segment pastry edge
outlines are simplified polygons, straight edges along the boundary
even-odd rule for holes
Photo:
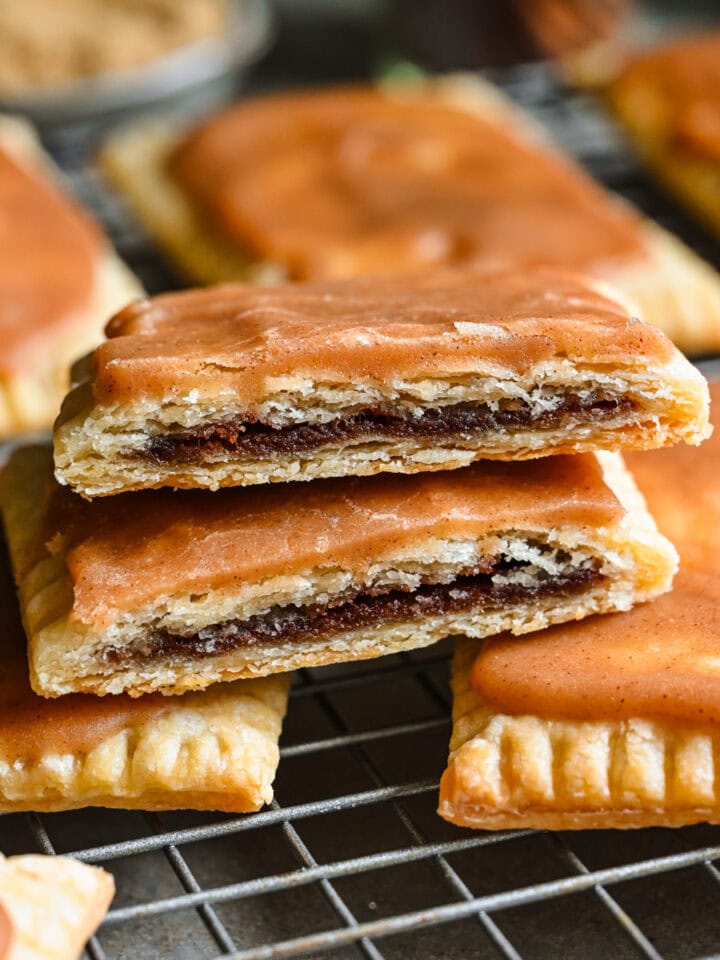
[[[273,799],[272,785],[279,760],[278,742],[287,701],[290,677],[280,673],[272,677],[223,686],[217,690],[191,694],[181,702],[168,699],[166,707],[139,724],[131,725],[103,740],[86,753],[50,753],[33,762],[0,759],[0,812],[34,810],[46,812],[93,806],[157,810],[186,808],[240,812],[254,812]]]
[[[79,955],[85,943],[98,927],[107,911],[115,891],[113,875],[102,869],[70,858],[29,854],[7,858],[0,856],[0,906],[10,925],[9,955],[48,960],[65,960]]]
[[[530,828],[563,830],[685,825],[700,822],[720,822],[720,795],[716,786],[720,752],[720,730],[701,730],[697,725],[659,722],[641,718],[619,721],[546,720],[536,716],[512,716],[498,713],[470,687],[470,669],[482,644],[476,640],[457,641],[452,671],[453,724],[448,765],[441,779],[438,814],[458,826],[490,830]],[[669,784],[666,771],[673,771]]]

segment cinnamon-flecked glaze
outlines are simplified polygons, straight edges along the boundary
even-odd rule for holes
[[[666,142],[669,148],[689,153],[712,162],[720,162],[720,29],[674,41],[636,56],[615,83],[610,95],[618,99],[630,96],[640,111],[642,123],[652,125],[653,135]]]
[[[195,129],[174,150],[168,160],[169,173],[200,214],[224,240],[255,259],[283,264],[293,279],[313,279],[415,269],[442,264],[504,265],[541,263],[576,268],[598,268],[645,257],[645,246],[637,216],[608,201],[607,195],[576,168],[547,149],[514,134],[497,121],[451,103],[437,88],[414,85],[389,91],[363,87],[289,93],[246,100]]]
[[[162,596],[237,586],[275,576],[306,574],[317,568],[345,569],[361,579],[373,564],[427,538],[469,539],[499,530],[543,531],[564,525],[585,525],[590,528],[613,524],[621,518],[624,510],[605,483],[598,463],[592,455],[540,459],[529,463],[479,462],[463,470],[405,476],[390,475],[218,491],[144,492],[107,497],[90,503],[57,486],[50,500],[45,532],[48,542],[61,530],[74,597],[70,618],[100,628],[112,622],[121,612],[134,610]]]
[[[552,628],[519,641],[503,637],[487,641],[473,666],[472,686],[501,710],[511,713],[592,720],[660,716],[699,722],[720,721],[720,551],[717,546],[720,521],[720,383],[711,386],[714,435],[698,448],[674,447],[659,451],[627,454],[627,460],[659,526],[679,550],[681,565],[672,592],[627,613],[592,618],[575,625]]]
[[[2,631],[0,635],[0,760],[5,763],[33,763],[50,754],[86,754],[99,744],[125,729],[140,725],[171,707],[173,703],[158,693],[134,699],[124,695],[101,697],[78,694],[52,699],[42,698],[30,690],[25,637],[20,621],[4,542],[0,537],[0,609],[2,613]]]
[[[273,378],[290,374],[326,383],[372,383],[471,374],[479,370],[523,376],[537,362],[562,357],[599,364],[643,358],[662,363],[673,355],[674,347],[658,329],[632,319],[627,308],[570,274],[543,269],[518,273],[485,274],[462,270],[410,277],[380,277],[269,288],[238,284],[163,295],[131,304],[112,319],[107,328],[109,339],[94,352],[94,396],[103,403],[148,396],[186,396],[190,389],[211,397],[230,390],[248,412],[266,395]]]
[[[41,352],[53,350],[54,336],[77,321],[89,307],[95,281],[95,273],[102,242],[99,231],[70,198],[63,195],[44,174],[20,164],[8,153],[0,148],[0,343],[0,370],[14,371],[23,367]]]

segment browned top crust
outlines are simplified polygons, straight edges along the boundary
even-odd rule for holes
[[[509,377],[526,375],[536,364],[562,359],[594,365],[663,364],[680,354],[658,329],[633,319],[627,307],[582,279],[553,271],[541,270],[518,273],[485,274],[468,271],[447,271],[439,274],[375,278],[264,288],[238,283],[140,300],[122,311],[107,325],[108,340],[94,352],[95,398],[106,403],[144,397],[185,397],[196,389],[198,398],[231,392],[248,412],[276,385],[278,377],[306,378],[327,384],[378,383],[479,374]]]
[[[675,40],[636,55],[612,85],[610,95],[613,101],[630,104],[640,113],[638,120],[668,152],[677,152],[720,163],[720,29]]]
[[[40,354],[44,359],[55,335],[77,321],[77,315],[88,309],[94,289],[98,259],[102,251],[103,240],[98,229],[71,198],[63,195],[40,169],[18,163],[10,153],[0,147],[0,338],[0,372],[11,372],[28,366]]]
[[[293,279],[317,279],[404,270],[456,263],[490,266],[549,264],[572,268],[594,268],[646,259],[645,243],[639,217],[615,203],[580,170],[531,138],[520,137],[490,114],[483,116],[469,103],[451,103],[440,85],[415,84],[391,90],[361,87],[287,93],[246,100],[193,130],[169,157],[169,173],[194,206],[223,239],[256,259],[281,264]]]
[[[626,513],[604,479],[598,460],[592,454],[541,459],[530,463],[479,462],[463,470],[404,476],[391,475],[223,490],[217,493],[148,491],[105,498],[90,503],[49,481],[44,540],[53,552],[62,552],[72,582],[73,598],[70,619],[99,627],[114,621],[121,612],[136,609],[161,597],[187,592],[194,594],[278,576],[308,575],[319,569],[343,569],[362,579],[372,564],[402,554],[403,548],[434,539],[474,539],[499,531],[518,530],[528,537],[560,527],[608,528],[621,520]],[[12,487],[14,472],[21,473],[23,453],[19,451],[6,469],[7,483]]]
[[[503,712],[589,720],[660,717],[700,723],[720,721],[720,559],[716,534],[720,526],[720,432],[716,429],[711,439],[697,450],[683,447],[627,455],[630,467],[662,532],[672,540],[680,552],[681,568],[671,593],[627,613],[589,619],[580,624],[551,628],[518,642],[505,637],[487,641],[474,665],[472,679],[474,688]],[[720,422],[720,382],[711,385],[715,426]]]

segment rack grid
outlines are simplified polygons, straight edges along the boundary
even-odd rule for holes
[[[720,955],[720,827],[549,834],[531,831],[473,832],[451,827],[436,816],[437,782],[445,764],[449,734],[448,642],[423,651],[362,663],[299,672],[292,690],[273,805],[257,814],[241,816],[181,811],[172,813],[89,810],[49,815],[13,814],[0,819],[0,848],[7,854],[36,851],[68,854],[113,871],[118,889],[115,903],[87,952],[93,960],[132,958],[231,958],[246,960],[314,955],[336,958],[467,960],[474,958],[672,958],[690,960]],[[650,184],[600,109],[588,98],[563,88],[543,65],[521,68],[492,77],[550,128],[556,138],[601,180],[676,232],[709,260],[720,264],[720,248]],[[79,165],[67,145],[56,150],[74,188],[105,222],[121,253],[153,292],[173,285],[173,278],[146,238],[89,167]],[[705,371],[720,376],[720,366],[711,362]]]

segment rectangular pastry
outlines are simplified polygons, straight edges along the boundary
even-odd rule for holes
[[[716,273],[681,242],[599,187],[577,166],[551,147],[538,125],[491,85],[476,78],[458,76],[371,88],[361,86],[277,94],[247,99],[184,134],[148,124],[118,134],[104,151],[103,168],[131,202],[138,215],[190,277],[204,284],[232,280],[323,279],[382,272],[423,271],[453,264],[489,268],[543,264],[577,270],[610,281],[637,302],[648,321],[659,325],[686,353],[720,349],[720,281]]]
[[[695,452],[684,448],[631,455],[629,459],[639,485],[664,532],[673,538],[680,552],[681,568],[670,593],[625,613],[589,619],[536,634],[519,644],[507,636],[483,642],[469,640],[458,643],[453,666],[454,722],[448,767],[441,781],[439,814],[458,825],[485,829],[538,828],[563,829],[675,826],[703,821],[720,822],[720,563],[716,541],[720,520],[720,433]],[[720,409],[720,384],[713,386],[714,410]]]
[[[0,267],[0,439],[23,431],[51,426],[69,384],[69,364],[100,341],[106,316],[140,293],[140,287],[93,222],[56,184],[57,176],[29,126],[21,120],[0,116],[0,233],[2,240]]]
[[[720,235],[720,93],[718,89],[720,78],[720,30],[716,29],[694,36],[671,41],[634,55],[609,86],[606,93],[609,104],[648,167],[716,233]]]
[[[519,634],[592,613],[626,608],[668,589],[675,567],[675,550],[657,532],[617,454],[552,457],[525,463],[478,462],[463,470],[402,476],[387,475],[219,491],[147,491],[88,502],[52,481],[50,451],[35,447],[17,452],[2,475],[0,498],[29,642],[31,682],[36,691],[49,698],[74,691],[140,694],[155,690],[176,693],[222,681],[381,655],[421,647],[454,633],[485,636],[506,630]]]
[[[521,459],[591,450],[660,446],[680,440],[698,444],[707,433],[707,385],[699,373],[658,329],[638,321],[613,295],[570,275],[542,269],[518,274],[446,271],[418,277],[380,277],[266,288],[238,284],[161,296],[132,304],[110,321],[107,341],[96,350],[79,385],[64,403],[55,431],[56,477],[87,497],[148,488],[208,488],[386,472],[410,473],[461,467],[477,459]]]
[[[67,857],[23,855],[6,858],[0,854],[0,959],[5,960],[77,960],[86,942],[96,931],[107,911],[115,891],[113,876],[104,870]]]
[[[0,608],[3,617],[0,638],[0,812],[32,810],[51,811],[97,806],[151,810],[187,808],[243,812],[256,810],[272,799],[272,785],[279,757],[278,742],[290,678],[282,675],[259,680],[240,680],[208,691],[171,698],[151,695],[136,700],[123,695],[100,697],[78,695],[46,700],[31,691],[28,678],[27,643],[20,623],[4,544],[0,537]],[[56,598],[57,586],[50,585],[33,599],[49,613]],[[63,629],[56,623],[52,631],[57,642],[63,643]],[[32,573],[36,587],[44,574],[36,567]],[[0,863],[0,906],[3,902],[3,867]],[[46,569],[53,562],[48,554]]]

